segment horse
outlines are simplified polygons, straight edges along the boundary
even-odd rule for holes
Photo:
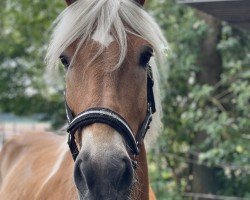
[[[54,22],[53,32],[45,60],[49,69],[57,71],[60,60],[65,69],[65,102],[69,126],[68,135],[60,136],[50,132],[33,132],[22,134],[6,142],[0,154],[0,200],[73,200],[77,199],[100,200],[152,200],[156,199],[149,183],[148,170],[144,137],[147,133],[146,141],[152,142],[160,131],[161,123],[161,107],[159,91],[159,77],[156,65],[164,62],[165,52],[167,42],[157,23],[143,8],[144,0],[66,0],[67,6]]]

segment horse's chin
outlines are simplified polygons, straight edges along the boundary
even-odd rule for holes
[[[109,192],[108,190],[106,194],[92,194],[89,192],[88,192],[85,194],[84,195],[79,192],[78,191],[79,196],[79,200],[129,200],[129,193],[125,194],[109,193]]]

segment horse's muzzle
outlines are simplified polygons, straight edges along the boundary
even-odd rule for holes
[[[88,151],[81,152],[77,158],[75,165],[75,169],[74,173],[75,183],[79,191],[79,195],[82,199],[95,200],[105,199],[110,200],[116,200],[120,199],[125,200],[129,195],[129,190],[133,180],[134,172],[130,158],[122,152],[118,152],[113,149],[112,152],[110,151],[101,152],[96,155],[91,155]]]

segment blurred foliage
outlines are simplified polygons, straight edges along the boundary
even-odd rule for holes
[[[174,200],[183,199],[182,193],[187,191],[191,177],[188,171],[191,163],[196,162],[209,167],[218,167],[222,169],[218,174],[223,184],[218,194],[231,196],[250,197],[250,160],[249,156],[250,148],[249,142],[250,138],[250,83],[250,36],[246,33],[237,30],[226,24],[222,24],[222,36],[217,47],[221,54],[223,62],[223,71],[220,81],[214,86],[199,84],[196,78],[200,68],[197,64],[197,59],[200,53],[199,46],[200,41],[210,32],[205,22],[198,17],[194,9],[177,4],[172,0],[161,1],[151,0],[147,5],[150,13],[156,17],[157,21],[165,32],[171,49],[168,56],[168,70],[163,65],[161,74],[167,76],[162,76],[162,92],[164,113],[163,122],[165,127],[155,149],[149,155],[151,179],[152,185],[159,199],[169,199]],[[2,0],[0,4],[1,8],[0,19],[0,112],[13,112],[20,115],[31,115],[35,113],[44,113],[44,119],[51,119],[56,126],[61,125],[65,120],[63,100],[63,84],[52,84],[45,72],[44,56],[49,38],[51,25],[53,21],[64,6],[64,2],[60,0],[50,1],[46,0],[40,1],[16,0],[12,1]],[[208,137],[197,147],[191,143],[199,132],[205,132]],[[199,160],[193,160],[194,155]],[[207,149],[208,143],[211,148]]]
[[[174,1],[169,0],[167,1],[150,1],[148,6],[151,11],[163,28],[168,39],[170,48],[167,64],[169,68],[168,73],[168,78],[162,77],[162,89],[164,116],[163,117],[164,129],[163,133],[158,142],[159,148],[153,151],[149,159],[151,163],[150,168],[151,175],[154,188],[157,192],[159,199],[183,199],[180,195],[184,192],[188,191],[190,187],[189,182],[192,178],[188,172],[190,165],[197,162],[202,165],[210,167],[217,167],[223,169],[217,174],[223,182],[222,187],[218,193],[227,196],[231,196],[250,197],[250,158],[249,154],[250,150],[250,67],[250,39],[249,34],[230,27],[227,23],[222,23],[222,36],[217,47],[222,57],[223,65],[223,72],[221,75],[221,80],[214,86],[203,84],[202,86],[197,80],[196,75],[200,68],[197,64],[197,60],[200,53],[199,43],[206,37],[206,34],[211,34],[207,24],[202,19],[197,16],[197,12],[193,9],[185,6],[176,4]],[[206,139],[198,146],[192,144],[195,137],[199,132],[205,132],[207,135]],[[165,66],[163,66],[161,74],[166,74]],[[195,161],[193,157],[199,158]]]
[[[55,85],[51,86],[48,75],[44,73],[45,69],[44,58],[50,34],[50,29],[52,22],[57,16],[64,6],[64,1],[58,0],[52,2],[47,0],[41,1],[32,1],[24,0],[20,1],[14,0],[15,1],[1,0],[0,25],[0,100],[0,112],[12,112],[19,115],[31,115],[38,112],[44,115],[44,119],[53,119],[55,125],[59,124],[65,121],[65,117],[61,117],[63,104],[61,84],[60,86]],[[57,120],[61,119],[59,123]],[[58,114],[58,110],[61,112]]]

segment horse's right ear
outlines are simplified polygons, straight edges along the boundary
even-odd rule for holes
[[[68,6],[75,2],[77,0],[66,0],[66,2]]]
[[[142,6],[145,4],[145,0],[135,0]]]

